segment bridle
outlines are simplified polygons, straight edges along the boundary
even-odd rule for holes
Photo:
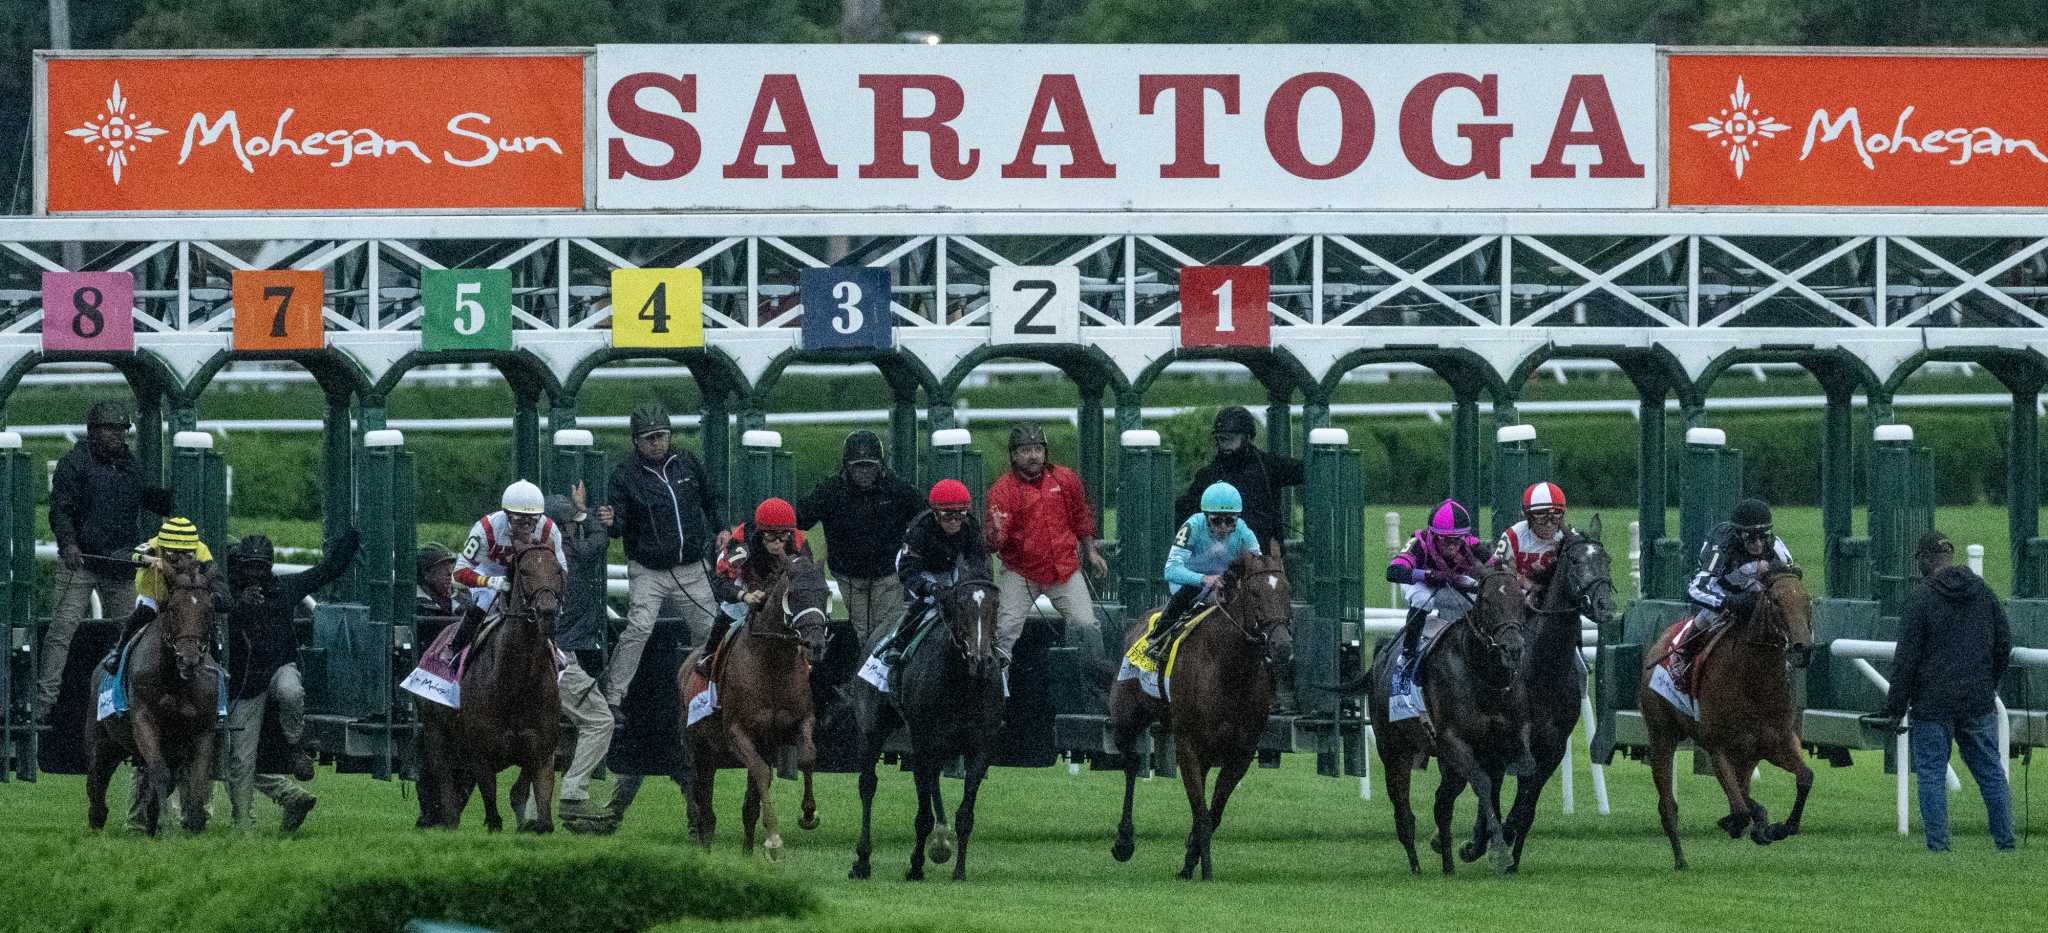
[[[503,616],[538,621],[539,611],[531,606],[540,595],[553,595],[558,612],[564,601],[565,588],[563,583],[545,584],[528,589],[522,587],[525,577],[520,569],[528,555],[537,552],[545,553],[551,560],[553,556],[552,549],[545,545],[528,545],[515,552],[510,564],[512,601],[516,607],[508,606]]]
[[[1570,584],[1570,591],[1576,598],[1570,602],[1555,608],[1546,608],[1537,604],[1534,593],[1524,595],[1524,609],[1527,614],[1546,617],[1565,615],[1593,617],[1598,605],[1597,595],[1603,585],[1611,595],[1613,584],[1611,577],[1598,575],[1583,585],[1571,584],[1571,572],[1593,551],[1605,552],[1604,546],[1596,539],[1571,532],[1560,544],[1560,553],[1549,587]]]
[[[1501,637],[1511,631],[1524,641],[1525,615],[1521,612],[1503,612],[1504,620],[1493,626],[1484,625],[1479,618],[1472,618],[1472,624],[1465,627],[1492,659],[1495,670],[1506,675],[1504,681],[1496,688],[1503,692],[1510,690],[1517,672],[1516,666],[1509,663],[1508,648]],[[1490,581],[1505,577],[1509,585],[1520,587],[1512,571],[1501,568],[1486,574],[1480,581],[1480,597],[1474,600],[1473,608],[1468,611],[1468,617],[1476,616]],[[1525,594],[1522,602],[1528,602]]]
[[[1789,629],[1782,621],[1784,610],[1773,596],[1772,591],[1780,580],[1787,578],[1801,579],[1795,570],[1775,569],[1766,573],[1762,581],[1762,591],[1747,619],[1741,621],[1738,632],[1731,632],[1744,644],[1767,649],[1784,654],[1798,666],[1803,666],[1808,660],[1808,650],[1795,646]],[[1752,630],[1760,630],[1768,633],[1760,638]]]
[[[164,616],[169,616],[172,604],[183,594],[191,594],[194,610],[206,616],[206,624],[200,626],[200,631],[184,635],[176,634],[178,627],[168,618],[162,620],[159,636],[163,645],[168,648],[177,666],[180,680],[189,680],[196,669],[204,663],[209,648],[212,601],[212,591],[202,574],[189,577],[181,577],[174,580],[167,595]],[[185,645],[191,645],[200,658],[191,667],[187,667],[178,650]]]
[[[941,614],[947,617],[955,595],[966,588],[977,588],[992,596],[996,589],[994,581],[977,576],[972,578],[958,580],[948,587],[940,607]],[[975,655],[975,645],[968,644],[957,627],[951,624],[951,618],[946,618],[946,628],[951,646],[961,657],[971,660]],[[987,611],[979,602],[975,607],[975,637],[978,641],[983,636],[983,630],[987,627],[985,615]],[[989,645],[992,651],[997,646]]]
[[[749,637],[775,641],[796,643],[821,656],[830,640],[830,618],[824,606],[810,606],[794,610],[791,604],[791,595],[796,589],[794,572],[786,567],[771,585],[767,598],[749,613],[749,624],[745,627]],[[779,630],[755,623],[766,618],[769,605],[779,608]],[[813,631],[822,632],[822,636],[813,641],[804,634]]]
[[[1291,625],[1291,614],[1283,610],[1275,618],[1265,619],[1247,613],[1250,624],[1231,611],[1231,604],[1243,590],[1244,576],[1260,573],[1283,575],[1274,560],[1262,569],[1256,570],[1232,568],[1226,575],[1218,588],[1219,594],[1214,604],[1216,614],[1225,619],[1248,644],[1260,648],[1263,660],[1269,665],[1273,663],[1270,653],[1271,634],[1274,630]],[[1259,601],[1253,601],[1254,606],[1260,605]]]

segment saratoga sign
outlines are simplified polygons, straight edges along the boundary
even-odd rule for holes
[[[2048,207],[2048,117],[2027,89],[2048,85],[2048,58],[1874,55],[1672,55],[1669,61],[1669,198],[1671,205]]]
[[[39,57],[41,158],[40,203],[50,212],[579,208],[584,205],[583,55],[447,54],[384,56],[264,54],[247,56],[55,57]]]
[[[597,51],[598,209],[1065,209],[1069,210],[1614,209],[1655,207],[1656,61],[1652,46],[600,46]]]

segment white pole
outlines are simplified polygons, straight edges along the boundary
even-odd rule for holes
[[[1907,736],[1903,732],[1895,738],[1897,832],[1903,836],[1909,833],[1909,757]]]
[[[2010,777],[2010,757],[2009,753],[2011,738],[2010,733],[2011,727],[2006,708],[2001,698],[1994,691],[1994,710],[1997,722],[1997,741],[1998,759],[2006,776]]]
[[[1575,786],[1574,775],[1575,767],[1568,737],[1566,752],[1561,762],[1560,770],[1562,811],[1565,816],[1573,815],[1575,811]]]
[[[1386,543],[1389,550],[1389,559],[1398,552],[1402,544],[1400,514],[1395,511],[1387,511],[1384,517],[1385,521]],[[1402,608],[1401,589],[1399,585],[1390,582],[1390,608]]]
[[[1629,525],[1629,557],[1631,568],[1631,576],[1633,580],[1638,594],[1642,592],[1642,582],[1641,578],[1642,556],[1641,526],[1639,520],[1632,520]]]
[[[1362,800],[1371,800],[1370,777],[1373,757],[1376,753],[1376,737],[1373,727],[1368,724],[1363,728],[1364,750],[1362,761],[1360,783],[1360,795]]]
[[[1605,779],[1604,766],[1593,759],[1592,751],[1596,727],[1590,695],[1582,696],[1581,713],[1581,720],[1586,726],[1586,745],[1597,810],[1600,815],[1610,815],[1610,803]]]
[[[1984,570],[1985,547],[1980,544],[1969,544],[1966,551],[1968,564],[1973,573],[1981,577]]]

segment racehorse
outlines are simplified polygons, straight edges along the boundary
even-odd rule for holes
[[[781,557],[782,568],[764,588],[765,598],[749,611],[744,628],[730,637],[714,664],[717,709],[691,726],[687,702],[684,707],[685,733],[692,760],[688,821],[693,839],[709,849],[717,826],[712,802],[717,768],[742,767],[749,773],[742,813],[745,853],[753,852],[757,819],[765,835],[765,852],[771,860],[780,860],[783,846],[772,796],[773,769],[768,758],[794,743],[804,784],[800,827],[808,831],[818,826],[811,779],[816,757],[813,737],[815,722],[810,683],[811,666],[823,659],[828,637],[830,592],[819,566],[804,555]],[[682,696],[689,697],[689,682],[702,652],[717,650],[717,646],[701,646],[684,661],[677,675]]]
[[[1280,558],[1243,552],[1224,575],[1216,608],[1179,644],[1166,700],[1150,698],[1135,679],[1117,680],[1110,694],[1110,722],[1123,759],[1126,778],[1121,819],[1111,854],[1119,861],[1129,861],[1134,849],[1132,810],[1139,758],[1134,750],[1140,734],[1155,721],[1165,722],[1176,744],[1178,766],[1193,819],[1180,878],[1193,879],[1198,864],[1204,882],[1212,878],[1211,843],[1230,796],[1248,768],[1265,731],[1272,702],[1274,674],[1292,665],[1292,639],[1288,581]],[[1142,619],[1125,634],[1124,647],[1127,653],[1146,627]],[[1213,800],[1205,803],[1207,771],[1218,768]]]
[[[1516,757],[1523,699],[1521,686],[1525,649],[1525,599],[1515,573],[1496,567],[1479,581],[1479,597],[1465,618],[1446,627],[1437,645],[1424,656],[1414,676],[1423,693],[1425,714],[1397,722],[1388,721],[1395,638],[1382,643],[1369,676],[1369,705],[1398,836],[1406,850],[1411,872],[1420,872],[1410,794],[1412,772],[1423,768],[1432,754],[1437,758],[1440,776],[1434,807],[1436,834],[1431,844],[1441,855],[1444,874],[1455,871],[1450,850],[1451,822],[1458,794],[1469,784],[1478,800],[1479,822],[1474,834],[1485,839],[1460,851],[1469,862],[1492,848],[1494,869],[1504,873],[1512,869],[1512,855],[1505,841],[1498,806],[1498,789],[1508,763]]]
[[[1763,593],[1746,619],[1735,621],[1707,645],[1694,665],[1694,694],[1700,719],[1692,720],[1649,686],[1656,664],[1671,651],[1673,640],[1685,622],[1671,626],[1649,654],[1639,689],[1639,705],[1649,732],[1651,767],[1658,791],[1661,825],[1671,844],[1675,870],[1687,867],[1678,833],[1677,808],[1673,788],[1673,759],[1678,742],[1689,739],[1711,754],[1715,772],[1730,803],[1730,813],[1717,824],[1734,839],[1746,832],[1757,845],[1766,845],[1797,834],[1814,775],[1805,763],[1799,728],[1800,705],[1792,695],[1788,669],[1805,664],[1812,637],[1810,598],[1796,567],[1771,569],[1763,580]],[[1750,797],[1751,774],[1759,760],[1766,760],[1795,775],[1796,797],[1788,820],[1771,825],[1765,807]]]
[[[221,678],[213,655],[213,591],[209,574],[195,570],[171,577],[168,595],[155,618],[135,637],[125,664],[125,690],[130,702],[128,714],[89,722],[86,729],[88,820],[91,831],[102,830],[108,815],[106,797],[111,775],[123,760],[132,756],[143,770],[144,821],[149,836],[157,835],[162,809],[176,778],[181,779],[182,824],[187,831],[197,833],[206,828],[215,754],[215,730],[219,714]],[[93,695],[98,696],[110,674],[96,669]]]
[[[911,763],[918,796],[915,844],[906,880],[923,880],[928,840],[932,861],[943,864],[953,856],[954,830],[947,827],[940,781],[941,771],[956,755],[965,757],[964,791],[955,819],[958,854],[952,879],[964,880],[978,790],[987,773],[994,739],[1002,724],[1004,693],[1002,670],[996,653],[998,589],[990,580],[963,580],[940,594],[938,623],[946,637],[944,645],[922,646],[904,659],[888,700],[864,679],[855,686],[854,707],[863,738],[859,787],[862,804],[862,825],[849,878],[870,878],[872,804],[877,785],[876,764],[884,744],[900,724],[907,727],[911,746]]]
[[[1570,530],[1560,544],[1550,584],[1525,608],[1534,630],[1522,658],[1521,679],[1524,714],[1531,754],[1538,769],[1518,777],[1516,799],[1506,818],[1505,836],[1512,845],[1513,860],[1506,871],[1517,871],[1541,793],[1554,772],[1568,756],[1568,746],[1579,719],[1587,676],[1580,655],[1580,617],[1603,621],[1613,613],[1610,557],[1600,539],[1600,522],[1596,516],[1588,533]],[[1490,839],[1489,827],[1476,822],[1472,845],[1461,848],[1460,855],[1469,863],[1486,854]],[[1496,781],[1494,811],[1499,812],[1500,783]]]
[[[564,598],[565,579],[552,547],[531,544],[520,549],[511,560],[509,585],[497,623],[475,638],[460,681],[460,710],[429,702],[421,704],[423,758],[421,784],[422,825],[457,829],[472,787],[480,791],[489,832],[503,829],[497,795],[497,773],[515,765],[520,771],[509,791],[518,831],[551,833],[555,777],[553,767],[559,735],[558,667],[549,635]],[[524,809],[530,797],[536,815],[529,821]]]

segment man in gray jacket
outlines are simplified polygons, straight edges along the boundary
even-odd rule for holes
[[[603,758],[612,738],[614,721],[600,684],[586,671],[599,664],[603,645],[600,635],[605,609],[602,589],[579,585],[589,566],[596,565],[601,579],[610,537],[601,523],[589,514],[583,483],[575,484],[569,497],[558,494],[547,497],[547,515],[561,530],[570,573],[567,598],[556,619],[553,636],[556,647],[570,657],[558,680],[560,707],[575,729],[574,753],[560,785],[560,807],[557,812],[567,829],[581,832],[585,821],[609,819],[610,813],[590,804],[589,779]]]

